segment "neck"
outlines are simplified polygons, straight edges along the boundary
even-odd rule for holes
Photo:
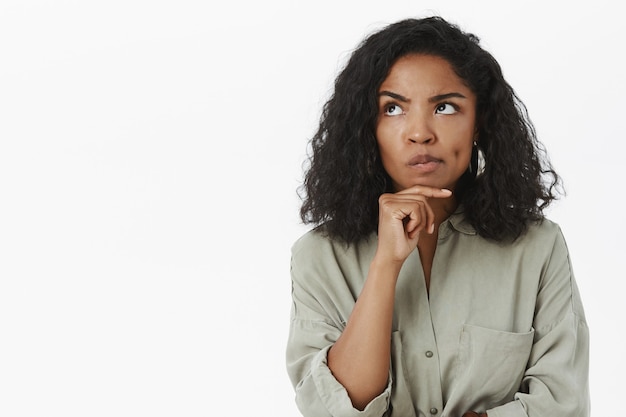
[[[450,215],[454,213],[458,206],[458,203],[453,193],[452,197],[447,198],[439,199],[434,198],[429,200],[428,202],[435,216],[435,230],[437,230],[438,226],[446,220]]]
[[[417,245],[424,274],[427,293],[429,293],[432,266],[434,261],[434,257],[437,245],[438,237],[438,228],[456,209],[458,204],[453,194],[448,198],[431,198],[428,202],[435,216],[435,226],[433,234],[424,233],[420,235]]]

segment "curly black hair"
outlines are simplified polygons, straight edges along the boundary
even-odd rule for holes
[[[390,178],[383,168],[375,135],[378,107],[378,90],[393,65],[399,58],[409,54],[426,54],[446,59],[477,97],[478,145],[484,154],[485,164],[483,173],[478,176],[468,170],[459,180],[455,193],[457,200],[463,207],[466,218],[482,237],[498,241],[515,240],[526,231],[530,223],[543,219],[543,211],[560,193],[561,180],[550,164],[545,149],[539,142],[524,105],[504,78],[500,66],[491,54],[479,46],[479,38],[438,16],[419,19],[407,19],[389,25],[365,38],[353,53],[335,81],[333,94],[323,107],[318,129],[310,142],[310,155],[303,183],[298,191],[303,201],[299,214],[304,223],[321,226],[329,236],[350,243],[356,242],[376,231],[378,226],[378,200],[381,194],[392,191]]]

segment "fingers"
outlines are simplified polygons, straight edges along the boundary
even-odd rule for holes
[[[432,234],[435,218],[434,213],[427,201],[427,197],[417,194],[382,194],[379,200],[379,204],[381,217],[381,222],[388,220],[394,222],[401,222],[403,231],[407,233],[408,237],[412,240],[421,230],[426,230]]]
[[[420,200],[405,200],[404,203],[411,205],[414,209],[408,215],[408,220],[406,224],[406,228],[409,238],[414,238],[420,231],[425,230],[430,234],[434,231],[434,223],[435,219],[434,214],[429,204],[424,200],[418,199]]]
[[[487,413],[479,413],[472,411],[467,411],[469,412],[465,412],[462,417],[487,417]]]
[[[391,195],[391,199],[404,208],[400,211],[405,222],[406,231],[412,239],[420,230],[425,230],[430,234],[434,233],[435,219],[434,213],[427,201],[428,198],[449,198],[452,194],[452,190],[436,188],[420,185],[416,185]],[[401,214],[396,214],[397,219]]]
[[[379,245],[376,253],[381,259],[396,262],[403,262],[410,253],[415,249],[420,233],[425,232],[431,234],[435,232],[435,214],[428,200],[435,198],[446,198],[452,195],[452,191],[424,186],[414,186],[396,193],[390,193],[382,194],[379,199],[379,210],[378,233]]]
[[[434,233],[435,227],[435,214],[428,200],[434,198],[446,198],[452,195],[450,190],[441,189],[424,186],[414,186],[396,193],[390,193],[382,194],[379,199],[379,220],[378,229],[379,245],[377,251],[377,256],[381,256],[383,260],[399,261],[403,262],[410,253],[414,250],[419,238],[419,234],[423,231],[430,234]]]
[[[398,192],[395,194],[416,194],[424,196],[430,198],[446,198],[452,196],[452,191],[447,189],[442,189],[419,185],[413,186]]]

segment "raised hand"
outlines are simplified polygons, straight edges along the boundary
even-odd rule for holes
[[[430,198],[449,198],[453,193],[449,190],[417,185],[395,193],[387,193],[380,196],[379,201],[379,214],[378,237],[379,241],[376,256],[379,261],[392,263],[401,265],[416,246],[421,232],[433,233],[435,225],[435,215],[429,203]]]

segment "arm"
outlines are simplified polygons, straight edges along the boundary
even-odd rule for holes
[[[383,194],[379,201],[379,218],[378,247],[370,268],[365,284],[341,336],[329,351],[328,364],[333,374],[346,389],[355,408],[361,410],[373,399],[383,392],[388,382],[393,311],[394,307],[396,282],[402,265],[411,252],[416,248],[420,232],[425,231],[431,234],[434,230],[435,216],[426,198],[450,197],[450,191],[421,187],[413,187],[394,194]]]
[[[399,272],[399,267],[388,267],[374,260],[371,265],[365,285],[358,299],[345,329],[341,336],[328,352],[328,365],[337,379],[346,389],[355,408],[363,410],[370,401],[383,392],[388,383],[392,321],[395,292],[395,285]]]
[[[358,266],[355,261],[347,264],[342,260],[319,261],[335,255],[337,248],[318,237],[314,239],[306,239],[303,245],[301,241],[295,248],[292,258],[292,296],[293,302],[289,338],[287,346],[287,369],[296,393],[296,402],[301,413],[306,417],[355,416],[380,417],[386,412],[391,396],[391,380],[384,391],[368,404],[365,410],[358,410],[354,408],[346,390],[337,380],[328,366],[328,351],[338,340],[345,328],[347,319],[355,304],[354,287],[346,281],[333,278],[345,274],[354,274],[363,276],[368,263]]]
[[[292,322],[287,352],[288,368],[292,382],[296,388],[296,400],[302,413],[306,416],[322,416],[331,415],[342,416],[357,415],[380,416],[387,410],[391,384],[389,367],[390,359],[391,328],[395,291],[395,282],[400,269],[406,258],[415,248],[419,232],[425,229],[433,230],[434,215],[426,203],[427,197],[412,190],[399,196],[389,195],[381,197],[378,242],[378,246],[357,301],[350,307],[351,313],[343,330],[340,317],[335,317],[335,311],[340,310],[337,306],[345,297],[337,294],[344,289],[333,287],[346,272],[339,267],[328,270],[311,272],[312,267],[300,267],[299,259],[311,266],[315,262],[310,255],[298,256],[292,263],[293,301]],[[422,191],[437,197],[448,197],[451,192],[421,187]],[[323,289],[315,283],[320,281],[319,273],[323,273],[327,281]],[[331,250],[327,256],[334,256]]]

